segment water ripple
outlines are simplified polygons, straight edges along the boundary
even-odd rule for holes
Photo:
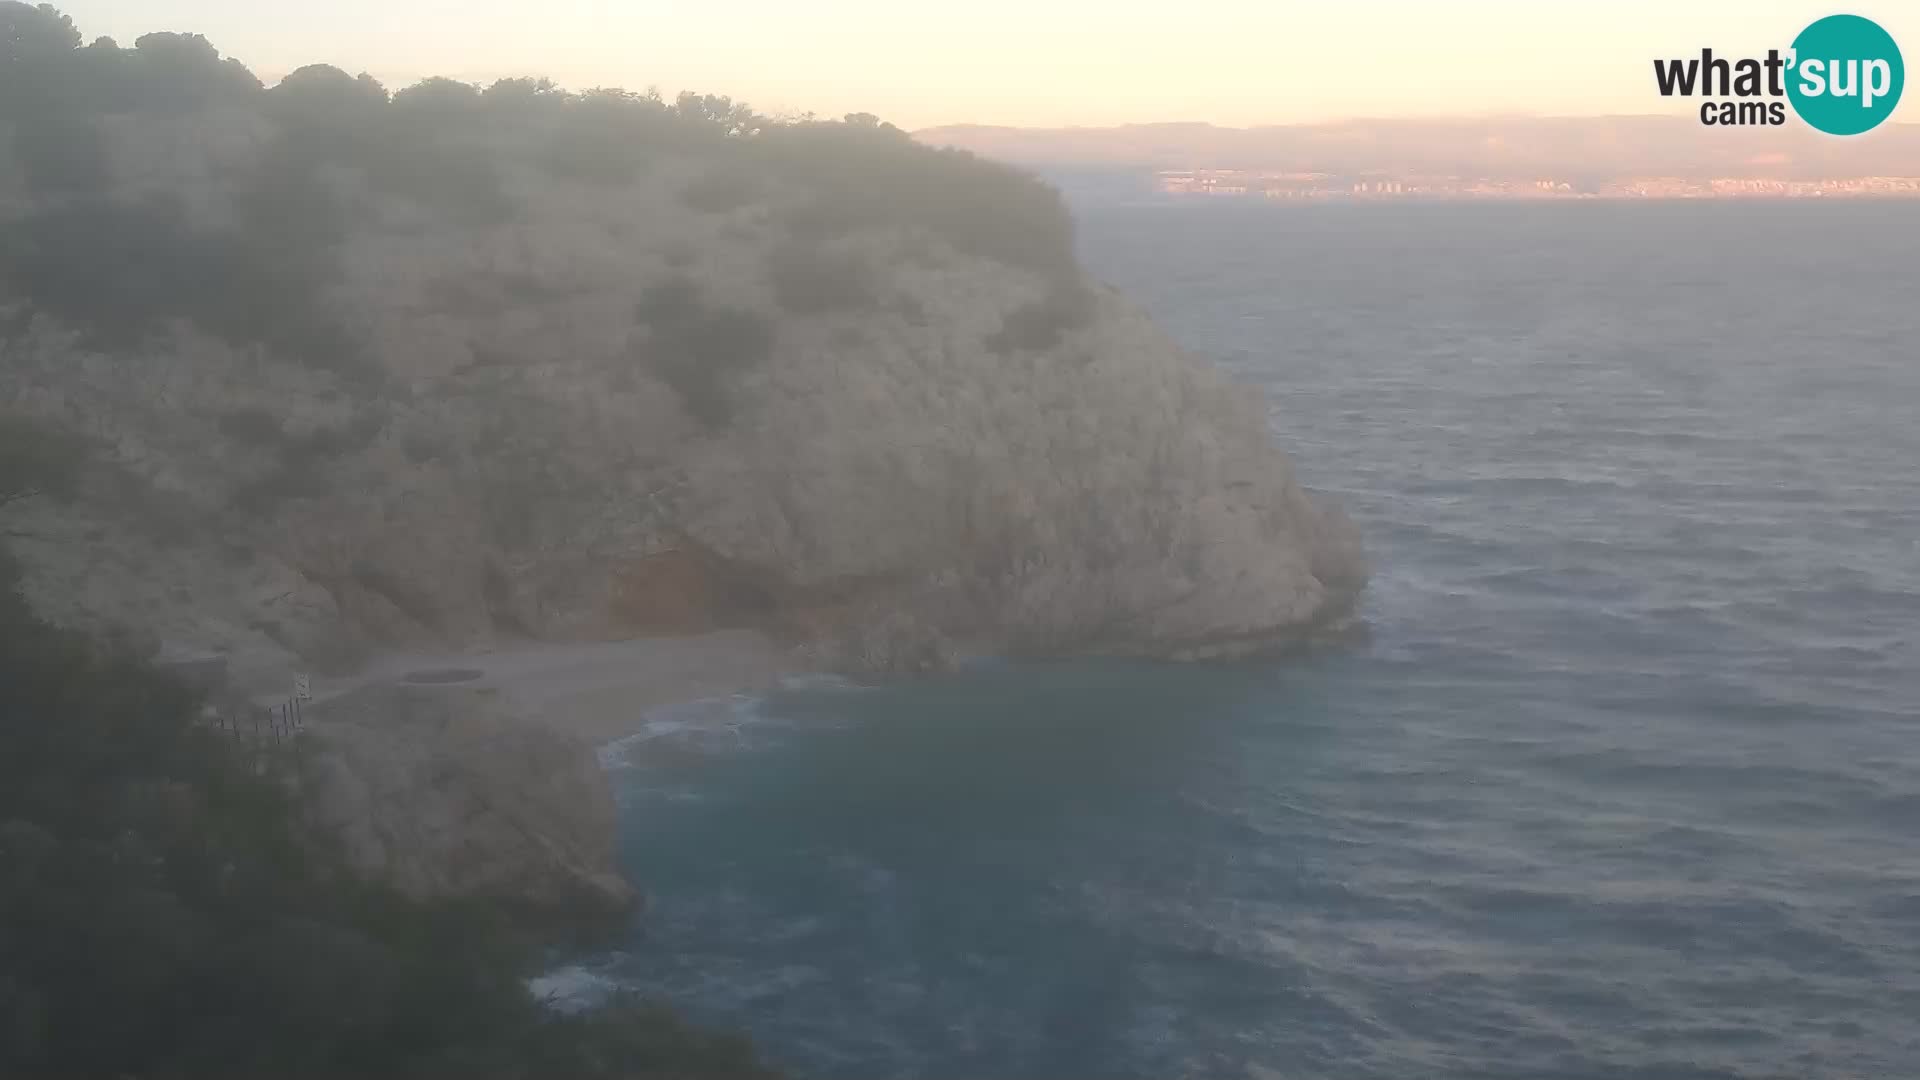
[[[1731,1078],[1920,1075],[1920,600],[1920,364],[1920,309],[1901,295],[1920,206],[1595,205],[1109,213],[1085,220],[1089,259],[1150,306],[1180,340],[1275,393],[1275,430],[1309,482],[1342,495],[1368,536],[1379,571],[1365,602],[1372,643],[1289,666],[1003,665],[935,683],[873,689],[803,686],[706,717],[655,718],[618,764],[629,864],[654,901],[627,947],[573,971],[668,995],[699,1017],[752,1030],[771,1058],[805,1076]],[[1882,271],[1829,276],[1839,255]]]

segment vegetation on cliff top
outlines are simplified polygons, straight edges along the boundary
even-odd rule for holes
[[[11,569],[0,565],[0,965],[0,1075],[97,1077],[320,1076],[623,1077],[766,1076],[743,1041],[689,1029],[664,1011],[634,1002],[576,1016],[551,1012],[531,997],[523,982],[536,956],[497,912],[469,905],[415,903],[349,879],[299,826],[284,787],[199,717],[193,693],[121,650],[39,622],[13,589]]]
[[[957,151],[932,149],[866,113],[835,121],[768,118],[726,97],[688,92],[673,100],[613,88],[570,93],[540,79],[506,79],[483,89],[441,77],[392,93],[372,78],[321,65],[301,68],[270,88],[198,34],[153,33],[124,48],[106,37],[86,46],[70,18],[49,6],[0,0],[0,287],[85,334],[95,347],[130,350],[179,319],[238,346],[259,347],[348,375],[376,370],[360,332],[329,308],[326,285],[340,276],[335,250],[372,196],[406,201],[427,217],[483,229],[516,220],[518,193],[505,177],[509,162],[532,163],[552,183],[618,187],[670,160],[702,163],[681,200],[689,213],[725,214],[780,192],[778,218],[795,239],[780,268],[782,297],[800,312],[847,306],[858,296],[798,287],[793,258],[831,260],[820,241],[867,229],[917,231],[961,252],[1039,272],[1065,289],[1077,279],[1071,220],[1056,191],[1022,172]],[[726,371],[749,364],[721,335],[701,334],[697,311],[676,326],[702,347],[673,360],[672,382],[709,423],[725,416]],[[148,129],[194,140],[207,200],[152,182],[115,155],[129,132]],[[1046,341],[1049,335],[1014,329],[1014,338]],[[758,336],[748,332],[739,346],[758,349]]]

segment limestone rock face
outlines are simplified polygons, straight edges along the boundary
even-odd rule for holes
[[[1182,351],[1121,296],[1065,268],[996,260],[960,233],[851,218],[822,236],[816,187],[696,141],[665,145],[635,174],[614,179],[555,171],[539,128],[472,138],[454,148],[497,176],[499,205],[460,215],[347,166],[328,166],[315,181],[336,198],[339,233],[312,244],[311,314],[357,350],[352,363],[303,342],[243,340],[241,329],[182,316],[129,344],[0,289],[0,416],[28,416],[92,439],[96,464],[76,501],[16,503],[6,521],[33,602],[61,623],[131,627],[172,651],[339,671],[383,650],[483,647],[501,638],[588,639],[752,623],[787,632],[827,664],[918,671],[967,652],[1217,655],[1283,645],[1344,616],[1366,576],[1357,535],[1337,509],[1300,489],[1257,392]],[[187,206],[186,228],[228,228],[246,212],[248,165],[277,146],[270,118],[155,118],[104,127],[116,206]],[[47,218],[61,204],[30,192],[0,166],[0,227]],[[754,174],[737,196],[722,182],[732,170]]]
[[[908,654],[927,628],[1014,652],[1108,651],[1175,655],[1242,651],[1290,638],[1344,608],[1366,576],[1356,533],[1338,511],[1316,506],[1298,486],[1287,458],[1275,448],[1260,398],[1182,353],[1121,298],[1102,292],[1091,323],[1051,351],[1005,355],[950,340],[928,349],[904,333],[897,345],[860,352],[801,348],[768,375],[761,408],[731,437],[704,444],[691,455],[679,529],[709,551],[799,589],[873,597],[854,635],[853,656],[874,654],[873,632],[900,624]],[[964,326],[977,317],[959,284],[907,279],[937,325]]]
[[[337,839],[351,869],[417,898],[484,897],[552,914],[610,914],[630,908],[637,896],[620,875],[616,860],[616,815],[611,793],[590,747],[519,715],[493,690],[387,684],[362,689],[317,707],[303,747],[299,777],[303,808],[318,829]]]

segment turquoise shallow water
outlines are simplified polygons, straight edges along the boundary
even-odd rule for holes
[[[1920,352],[1913,252],[1920,205],[1792,203],[1089,209],[1082,217],[1088,263],[1151,308],[1175,337],[1273,394],[1275,431],[1308,482],[1347,501],[1377,561],[1367,645],[1275,663],[991,665],[930,683],[862,689],[824,680],[761,700],[710,703],[653,714],[632,744],[608,751],[623,802],[626,858],[655,901],[626,946],[567,972],[576,986],[628,985],[669,997],[700,1018],[750,1030],[773,1061],[810,1077],[1920,1076]]]

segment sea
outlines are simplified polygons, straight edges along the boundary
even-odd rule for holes
[[[1084,262],[1151,312],[1175,339],[1270,398],[1272,432],[1310,487],[1345,504],[1364,532],[1374,566],[1363,642],[1283,659],[1183,666],[1133,662],[989,663],[931,681],[875,687],[812,679],[772,694],[662,709],[604,753],[622,803],[624,857],[651,904],[618,949],[575,959],[540,981],[562,1004],[622,988],[665,999],[698,1021],[749,1033],[765,1060],[799,1078],[1920,1078],[1920,201],[1806,201],[1097,205],[1079,209]]]

